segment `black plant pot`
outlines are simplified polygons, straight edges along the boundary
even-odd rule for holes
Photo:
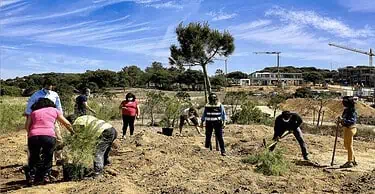
[[[162,134],[166,135],[167,136],[172,136],[173,132],[173,128],[162,128]]]

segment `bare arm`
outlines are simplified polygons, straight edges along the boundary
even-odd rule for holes
[[[140,108],[138,104],[137,105],[137,112],[136,117],[139,118],[140,112]]]
[[[87,109],[91,111],[92,113],[96,114],[95,110],[94,110],[89,106],[87,102],[83,102],[83,103]]]
[[[57,118],[58,121],[66,127],[71,134],[74,134],[74,132],[73,128],[71,124],[63,115],[59,115]]]
[[[31,126],[32,123],[30,115],[27,115],[26,123],[25,124],[25,128],[28,133],[29,133]]]

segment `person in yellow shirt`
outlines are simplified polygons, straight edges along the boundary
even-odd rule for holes
[[[104,166],[110,164],[109,157],[109,153],[111,149],[112,145],[114,141],[117,137],[117,132],[115,128],[110,124],[93,116],[89,115],[83,115],[85,116],[80,116],[75,119],[73,117],[69,117],[68,120],[71,120],[72,125],[75,130],[79,131],[80,128],[89,128],[96,131],[96,136],[98,137],[98,141],[94,155],[94,176],[97,176],[103,173]]]

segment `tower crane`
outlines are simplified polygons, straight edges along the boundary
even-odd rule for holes
[[[265,54],[276,55],[277,57],[277,80],[279,86],[280,84],[280,74],[279,70],[280,60],[280,53],[282,53],[277,51],[273,51],[271,52],[254,52],[254,54]]]
[[[369,56],[369,66],[372,66],[373,64],[373,56],[375,56],[375,52],[374,54],[371,48],[370,48],[369,52],[363,51],[356,49],[343,46],[332,43],[330,43],[327,45],[337,47],[343,49],[359,53],[364,54]]]

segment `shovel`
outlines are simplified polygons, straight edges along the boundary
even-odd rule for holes
[[[287,131],[283,133],[280,138],[279,138],[268,146],[267,145],[267,149],[268,149],[272,152],[276,147],[276,146],[279,141],[279,140],[283,138],[293,132],[289,131]],[[265,140],[264,143],[265,145]]]

